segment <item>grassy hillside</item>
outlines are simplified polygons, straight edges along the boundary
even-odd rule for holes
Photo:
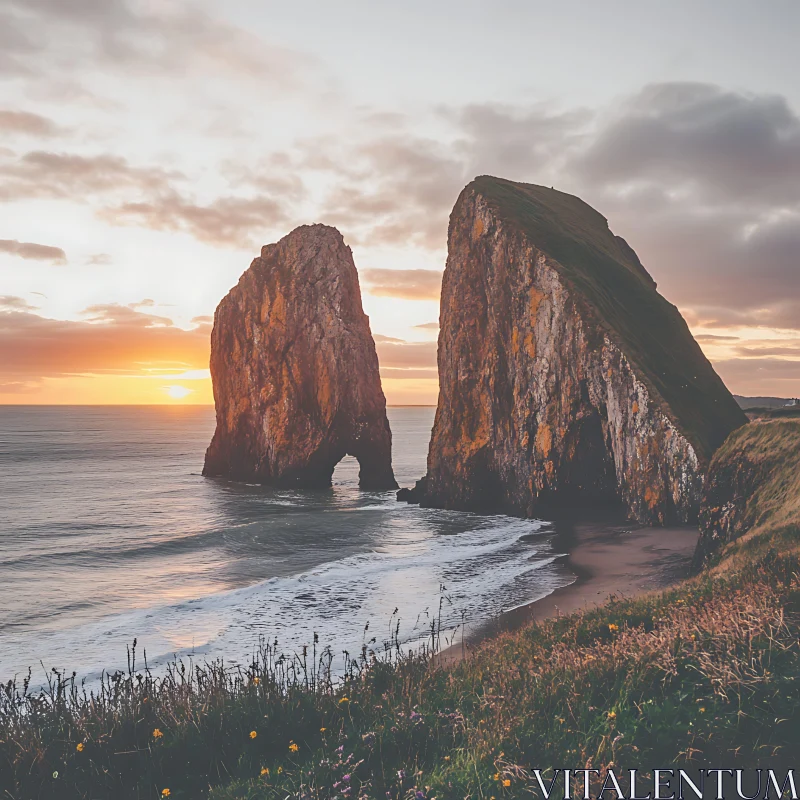
[[[704,503],[700,511],[701,537],[698,547],[698,565],[712,565],[718,570],[736,570],[774,548],[793,553],[800,550],[800,408],[787,408],[767,412],[775,415],[751,423],[734,432],[718,450],[709,466]]]
[[[677,309],[658,294],[654,283],[628,244],[612,234],[604,217],[578,198],[549,188],[482,176],[468,186],[483,195],[504,219],[521,230],[533,244],[554,259],[563,278],[583,299],[598,325],[602,326],[634,365],[639,375],[679,428],[693,444],[701,458],[707,460],[732,430],[747,421],[745,416],[702,352]]]

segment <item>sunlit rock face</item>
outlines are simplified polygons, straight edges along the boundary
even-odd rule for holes
[[[438,353],[440,393],[425,477],[411,490],[401,490],[399,497],[431,507],[500,511],[529,517],[594,504],[621,504],[633,519],[652,524],[688,522],[697,518],[705,467],[711,455],[731,430],[747,419],[704,356],[677,309],[658,294],[655,283],[626,242],[611,233],[604,217],[579,199],[548,188],[483,177],[464,188],[450,217],[447,266],[443,278]]]
[[[216,409],[217,428],[206,454],[203,474],[289,487],[310,488],[330,486],[334,467],[348,453],[360,462],[360,486],[365,489],[382,490],[396,488],[391,463],[391,438],[375,345],[362,306],[358,277],[351,252],[336,229],[323,225],[301,226],[275,244],[267,245],[216,309],[211,345],[211,371]]]

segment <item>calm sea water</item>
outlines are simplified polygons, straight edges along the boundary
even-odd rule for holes
[[[202,478],[200,471],[214,425],[213,409],[202,407],[0,407],[0,681],[34,668],[34,678],[53,665],[92,679],[102,670],[125,666],[126,646],[136,637],[154,666],[178,656],[246,661],[261,637],[276,638],[288,652],[310,642],[314,632],[335,650],[359,651],[369,621],[369,637],[387,638],[394,609],[399,609],[401,640],[422,636],[443,597],[443,615],[455,626],[464,614],[473,627],[509,608],[542,597],[569,579],[554,564],[553,531],[546,522],[423,509],[395,501],[394,493],[361,492],[357,487],[357,462],[348,457],[336,469],[333,489],[313,492],[288,491]],[[399,484],[410,485],[424,473],[433,408],[391,408],[388,413],[393,434],[394,467]]]

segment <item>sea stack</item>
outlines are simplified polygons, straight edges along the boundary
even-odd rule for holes
[[[447,264],[443,279],[438,350],[440,393],[428,458],[428,475],[398,497],[427,506],[532,516],[585,505],[621,503],[631,518],[647,524],[687,523],[696,519],[702,491],[704,471],[712,454],[732,430],[746,422],[745,416],[700,349],[676,307],[663,298],[631,247],[609,230],[606,218],[578,198],[552,189],[484,176],[464,188],[450,217]]]
[[[358,277],[350,249],[337,229],[319,224],[299,227],[275,244],[267,245],[216,309],[211,340],[211,373],[216,409],[216,430],[206,454],[203,474],[285,487],[317,488],[330,486],[334,467],[347,454],[355,456],[360,464],[359,483],[363,489],[386,490],[397,488],[391,465],[391,437],[376,351],[367,316],[363,312]]]

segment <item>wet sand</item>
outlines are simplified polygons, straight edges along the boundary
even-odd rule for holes
[[[445,661],[457,660],[467,651],[485,639],[499,632],[518,628],[532,621],[541,620],[604,604],[612,595],[618,599],[634,597],[670,586],[689,576],[692,557],[699,534],[696,527],[657,528],[640,526],[609,515],[586,520],[556,520],[555,550],[568,554],[559,562],[566,576],[574,576],[574,581],[544,598],[505,613],[495,620],[466,633],[466,645],[462,646],[460,639],[440,654]]]

